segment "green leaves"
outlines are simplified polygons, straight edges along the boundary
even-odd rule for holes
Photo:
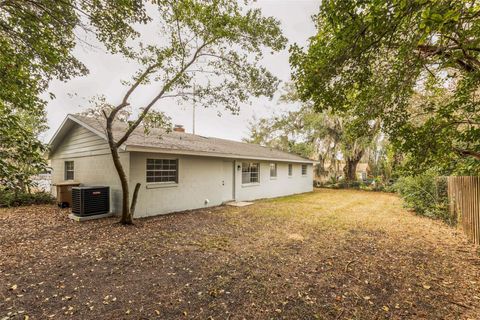
[[[465,167],[460,163],[472,161],[480,151],[478,131],[479,121],[478,99],[480,64],[480,34],[478,8],[463,1],[404,1],[400,0],[380,1],[373,0],[363,1],[348,0],[323,2],[316,20],[318,32],[310,41],[308,48],[291,47],[291,63],[294,69],[293,77],[302,100],[313,102],[315,108],[320,111],[330,109],[339,114],[352,113],[366,121],[378,119],[382,121],[384,129],[399,151],[407,153],[415,170],[422,170],[434,164],[451,171]],[[414,100],[420,96],[427,99],[422,101]],[[470,173],[479,173],[477,169]]]
[[[46,128],[44,109],[46,102],[39,97],[47,88],[50,81],[54,78],[65,81],[73,77],[86,74],[88,70],[72,53],[77,41],[86,34],[93,33],[110,52],[121,52],[127,56],[131,53],[125,43],[139,34],[133,28],[134,23],[143,23],[149,20],[144,7],[144,2],[135,0],[101,0],[97,1],[81,0],[77,1],[35,0],[28,1],[18,0],[0,1],[0,179],[0,183],[4,186],[24,189],[30,182],[30,176],[36,173],[46,165],[43,155],[45,147],[38,139],[39,133]]]
[[[37,136],[45,127],[43,124],[45,121],[43,113],[30,113],[19,111],[13,112],[5,108],[0,105],[0,186],[11,190],[22,191],[26,191],[32,185],[31,176],[38,173],[46,167],[46,162],[42,154],[46,151],[45,146],[38,140]]]
[[[285,47],[286,39],[281,32],[278,21],[270,17],[263,17],[259,9],[251,9],[234,1],[222,0],[216,1],[184,0],[182,1],[168,1],[155,3],[161,16],[155,17],[153,26],[162,30],[162,39],[144,43],[139,50],[132,50],[131,56],[147,68],[155,66],[151,73],[146,76],[142,84],[154,81],[160,85],[159,94],[153,101],[152,105],[165,96],[182,101],[191,101],[193,97],[193,86],[195,85],[195,103],[208,107],[217,107],[224,108],[234,113],[238,112],[241,103],[247,102],[252,96],[272,96],[279,82],[274,75],[261,65],[261,60],[265,51],[275,52]],[[134,82],[144,71],[134,77]]]

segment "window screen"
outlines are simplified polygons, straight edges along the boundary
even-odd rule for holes
[[[288,164],[288,176],[292,176],[293,170],[293,166],[292,164]]]
[[[303,176],[307,175],[307,166],[306,164],[302,164],[301,171],[302,169],[302,175],[305,175]]]
[[[178,183],[178,159],[147,159],[146,178],[146,183],[157,182],[171,182]]]
[[[270,166],[270,177],[277,177],[277,164],[275,163],[271,163]]]
[[[74,180],[74,161],[65,161],[64,164],[65,170],[64,175],[64,179],[67,180]]]
[[[259,174],[260,168],[259,163],[249,163],[243,162],[242,165],[242,182],[243,184],[250,183],[258,183],[259,181]]]

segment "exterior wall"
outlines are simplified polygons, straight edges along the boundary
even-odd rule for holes
[[[68,134],[65,137],[56,150],[53,156],[57,158],[79,157],[86,156],[110,154],[108,143],[103,139],[82,126],[75,124]]]
[[[313,169],[311,164],[307,165],[307,176],[301,176],[301,164],[293,164],[293,176],[288,178],[288,163],[277,163],[277,179],[271,179],[269,166],[270,162],[261,162],[260,173],[260,184],[243,185],[241,181],[241,167],[239,171],[237,166],[242,164],[241,160],[187,156],[176,156],[154,153],[142,153],[132,152],[130,160],[130,180],[132,193],[136,183],[142,183],[138,198],[135,217],[142,217],[179,211],[219,205],[226,201],[234,200],[250,200],[275,197],[298,193],[309,192],[313,190]],[[146,164],[147,158],[168,159],[178,159],[178,184],[172,183],[146,183]],[[233,195],[233,185],[228,185],[229,180],[235,185],[235,195]],[[231,180],[229,175],[235,176]]]
[[[107,142],[88,130],[78,125],[76,125],[66,136],[57,149],[51,156],[52,178],[52,184],[65,182],[64,175],[64,165],[65,161],[74,161],[74,181],[87,186],[101,185],[110,187],[110,202],[112,212],[121,213],[121,187],[119,178],[113,164]],[[129,153],[124,152],[120,155],[122,163],[127,174],[129,176]],[[56,188],[52,187],[52,194],[56,195]]]
[[[136,183],[141,183],[135,214],[135,217],[141,217],[199,208],[219,205],[224,201],[222,196],[224,191],[223,180],[223,159],[188,156],[180,156],[152,153],[143,153],[131,152],[130,175],[131,192],[132,194]],[[178,184],[172,183],[146,183],[146,164],[147,158],[158,159],[178,159]]]
[[[282,196],[312,191],[313,169],[311,164],[307,165],[307,176],[301,176],[301,164],[293,164],[293,175],[288,177],[288,163],[277,162],[277,178],[270,178],[270,162],[260,161],[253,162],[260,162],[260,182],[256,184],[242,184],[241,160],[194,156],[136,152],[123,152],[120,157],[130,182],[130,190],[132,194],[136,183],[141,183],[135,214],[135,218],[219,205],[227,201],[235,200],[239,201]],[[74,181],[86,186],[101,185],[109,186],[111,191],[111,207],[113,212],[120,213],[121,209],[121,186],[112,160],[107,142],[93,133],[79,125],[75,125],[65,137],[58,147],[50,157],[52,172],[52,184],[64,182],[64,161],[74,161]],[[166,159],[178,159],[178,183],[146,183],[146,164],[147,158]],[[52,193],[55,194],[56,188],[52,188]]]
[[[241,167],[242,161],[238,160],[236,163],[236,188],[236,201],[245,201],[258,199],[276,197],[313,191],[313,168],[312,164],[307,164],[307,175],[302,176],[301,171],[301,164],[297,163],[292,163],[292,176],[288,176],[288,163],[277,162],[277,178],[270,178],[270,164],[275,162],[260,162],[260,182],[251,184],[242,184],[242,176]],[[252,160],[246,160],[243,162],[252,162]],[[240,165],[240,171],[238,168]]]

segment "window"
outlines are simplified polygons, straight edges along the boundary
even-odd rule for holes
[[[270,177],[272,178],[276,178],[277,176],[277,164],[275,163],[270,163]]]
[[[253,183],[259,183],[259,175],[260,167],[259,163],[249,163],[243,162],[242,165],[242,184]]]
[[[146,183],[178,183],[178,159],[147,159],[146,176]]]
[[[293,170],[293,166],[292,164],[288,164],[288,176],[292,176]]]
[[[65,161],[64,164],[65,171],[64,172],[64,179],[67,180],[74,180],[74,161]]]
[[[307,166],[306,164],[302,164],[301,168],[302,176],[306,176],[307,174]]]

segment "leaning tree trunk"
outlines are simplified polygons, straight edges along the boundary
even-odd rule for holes
[[[122,165],[118,151],[118,150],[114,145],[113,149],[111,146],[111,151],[113,162],[121,182],[122,192],[122,213],[120,223],[126,225],[133,224],[133,217],[135,210],[136,205],[139,191],[141,184],[139,183],[136,184],[132,198],[132,202],[129,208],[129,187],[128,180]]]
[[[122,191],[122,210],[120,223],[126,225],[133,224],[133,216],[137,200],[138,194],[140,187],[140,183],[136,184],[132,200],[132,207],[129,206],[129,187],[128,178],[122,165],[119,152],[118,151],[118,146],[113,137],[112,128],[112,124],[113,120],[107,119],[107,136],[114,165],[119,177],[121,183]]]
[[[127,176],[123,168],[118,151],[118,150],[115,146],[111,148],[112,159],[117,172],[120,179],[122,190],[122,211],[120,223],[123,224],[133,224],[133,216],[129,206],[129,186]]]

